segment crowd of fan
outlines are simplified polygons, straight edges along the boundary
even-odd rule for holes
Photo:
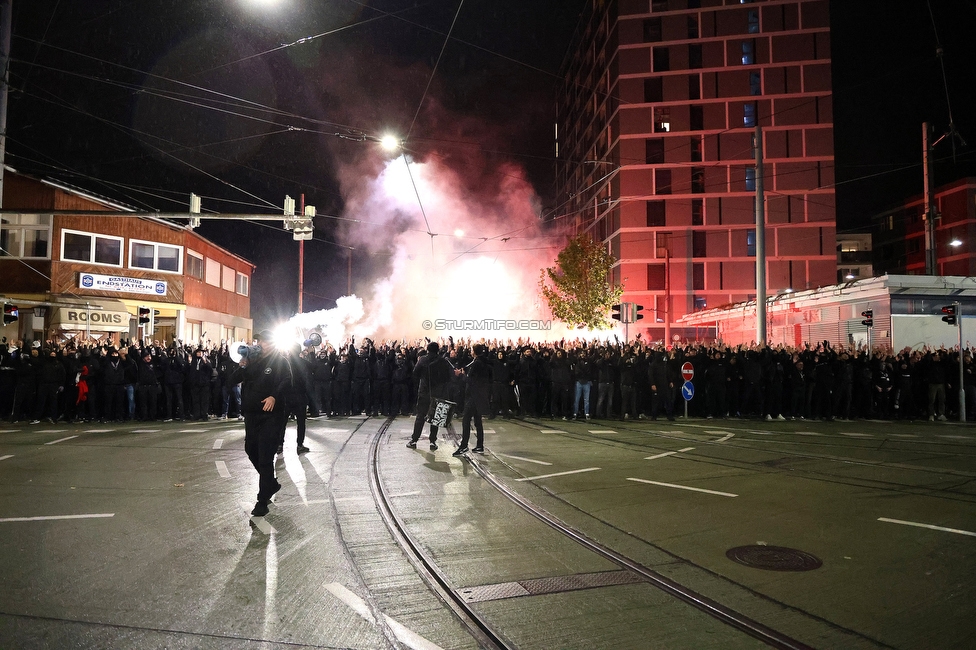
[[[533,342],[485,340],[492,372],[491,411],[487,417],[614,418],[673,417],[682,411],[682,366],[689,362],[693,370],[694,397],[688,403],[690,416],[708,418],[740,417],[768,419],[916,419],[943,420],[959,411],[959,350],[926,348],[896,352],[880,349],[834,347],[826,342],[801,347],[688,344],[669,349],[642,343],[568,341]],[[117,347],[87,340],[64,343],[20,341],[0,346],[0,415],[13,421],[50,421],[194,420],[240,418],[240,386],[226,381],[237,366],[226,345],[192,346],[182,342],[128,341]],[[418,380],[412,369],[426,350],[426,341],[364,341],[357,345],[353,339],[336,348],[329,344],[282,350],[292,370],[293,388],[288,398],[290,412],[310,416],[407,415],[415,405]],[[470,364],[475,341],[447,339],[441,347],[456,369]],[[963,384],[968,415],[976,416],[976,387],[971,350],[963,350]],[[463,405],[466,379],[460,372],[450,386],[449,400]]]

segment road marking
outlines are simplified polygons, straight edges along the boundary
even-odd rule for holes
[[[551,466],[553,463],[518,456],[512,455],[507,454],[495,453],[495,455],[514,459],[547,466]]]
[[[727,433],[726,435],[719,439],[714,442],[719,443],[724,442],[732,438],[736,434],[732,433]]]
[[[422,492],[418,490],[419,491],[414,491],[395,494],[389,495],[389,498],[394,498],[410,496],[414,496],[422,494]]]
[[[939,531],[955,533],[970,536],[976,537],[976,532],[962,530],[921,523],[880,517],[878,521],[893,523],[911,526],[935,530]]]
[[[324,433],[347,433],[351,432],[347,429],[331,428],[324,428],[320,429],[317,429],[317,432]],[[407,430],[401,430],[400,433],[412,433],[412,429]]]
[[[893,437],[904,438],[917,438],[919,437],[915,434],[907,434],[891,433],[893,434],[888,434]]]
[[[823,436],[823,434],[822,433],[806,431],[798,431],[794,432],[796,435],[811,436]]]
[[[724,430],[707,430],[703,432],[707,434],[718,435],[724,435],[729,433],[728,431]]]
[[[958,440],[970,440],[975,439],[971,436],[959,435],[939,435],[938,437],[945,439]]]
[[[21,431],[18,429],[13,429],[11,430],[0,430],[0,434],[11,433],[15,433]]]
[[[566,433],[565,431],[561,430],[548,429],[544,429],[539,431],[541,432],[539,433]]]
[[[23,522],[36,521],[59,520],[81,519],[94,518],[107,518],[114,517],[114,513],[102,513],[100,514],[66,515],[52,516],[23,517],[5,518],[0,518],[0,522]]]
[[[398,640],[408,647],[417,650],[442,650],[440,647],[409,629],[384,613],[383,618]],[[373,624],[377,623],[368,606],[361,598],[339,583],[330,583],[325,586],[327,590],[362,618]]]
[[[489,428],[483,428],[483,432],[486,433],[496,433],[495,429]]]
[[[277,532],[275,528],[263,517],[252,516],[250,520],[259,530],[267,535],[273,534]]]
[[[688,447],[680,450],[667,452],[647,457],[645,457],[645,460],[652,460],[661,458],[676,454],[690,451],[694,449],[694,447]]]
[[[573,474],[574,474],[599,470],[602,468],[594,467],[582,469],[543,475],[531,477],[526,477],[515,480],[517,481],[528,481]]]
[[[72,435],[74,436],[71,436],[52,441],[43,444],[47,445],[52,445],[65,441],[79,437],[76,435]]]
[[[115,429],[91,429],[86,431],[86,433],[103,433],[115,431]]]
[[[612,430],[590,430],[589,432],[593,434],[613,434],[617,433],[616,431]]]
[[[137,429],[132,431],[132,433],[153,433],[158,432],[161,430],[157,429]],[[193,430],[193,432],[197,432],[200,430]]]
[[[43,429],[38,431],[38,433],[61,433],[66,431],[68,430],[62,429]]]
[[[729,497],[737,497],[738,495],[730,493],[679,485],[653,481],[636,478],[627,478],[627,480],[637,482],[673,488],[693,491]]]
[[[873,438],[872,434],[857,433],[849,432],[837,432],[841,435],[850,437],[863,438]]]
[[[224,461],[215,461],[216,467],[219,475],[223,478],[230,478],[231,475]]]
[[[217,439],[214,441],[213,448],[214,450],[218,450],[222,448],[223,439]]]
[[[1,461],[14,457],[14,455],[3,455],[5,456],[0,456],[0,461]]]

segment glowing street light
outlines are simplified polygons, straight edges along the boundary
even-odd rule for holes
[[[961,246],[963,242],[959,239],[958,238],[954,238],[953,240],[949,242],[949,246],[953,247],[957,247]]]
[[[384,150],[391,152],[397,151],[400,148],[401,144],[399,139],[392,135],[384,135],[380,140],[380,144]]]
[[[454,236],[459,238],[463,237],[465,233],[462,229],[456,229],[454,232]]]

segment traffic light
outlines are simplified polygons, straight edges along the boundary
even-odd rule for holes
[[[151,312],[150,308],[146,307],[138,307],[138,321],[139,325],[148,325],[151,321]]]
[[[612,305],[612,312],[611,317],[615,320],[621,321],[623,318],[622,314],[623,304]]]
[[[639,312],[643,311],[644,307],[638,304],[634,304],[634,320],[635,322],[644,318],[644,316]]]
[[[945,314],[941,320],[951,326],[955,326],[957,321],[957,307],[954,303],[953,305],[943,306],[941,311]]]
[[[18,320],[19,316],[19,311],[18,307],[12,304],[4,304],[4,309],[3,322],[4,326],[8,325]]]
[[[873,310],[867,310],[862,312],[861,311],[861,316],[865,319],[861,321],[862,325],[869,327],[873,327]]]

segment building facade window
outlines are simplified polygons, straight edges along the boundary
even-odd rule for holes
[[[654,133],[669,132],[670,130],[670,108],[666,107],[654,107]]]
[[[691,171],[691,189],[692,193],[699,193],[697,194],[705,193],[705,172],[704,168],[698,167],[693,167]]]
[[[662,40],[662,23],[660,18],[651,18],[643,21],[643,42],[658,42]]]
[[[246,274],[238,273],[237,276],[237,280],[236,293],[245,296],[249,296],[249,278]]]
[[[692,162],[698,162],[702,161],[702,142],[700,136],[692,136],[690,139],[690,158]]]
[[[755,167],[747,167],[745,170],[745,186],[747,191],[756,191],[756,171]]]
[[[0,215],[0,257],[35,258],[50,259],[51,219],[50,215],[23,214]]]
[[[170,273],[182,273],[183,247],[159,243],[136,240],[130,240],[129,263],[130,268],[158,271]]]
[[[705,309],[707,305],[706,306],[706,301],[705,297],[699,296],[694,296],[694,311],[701,311]]]
[[[756,102],[745,103],[743,107],[743,125],[746,127],[756,127]]]
[[[204,279],[204,259],[202,255],[188,250],[186,271],[187,275],[200,280]]]
[[[751,257],[756,257],[756,232],[754,229],[747,231],[746,235],[747,255]]]
[[[689,75],[688,80],[688,98],[691,100],[697,100],[701,98],[700,77],[697,73],[693,75]]]
[[[704,108],[700,105],[693,105],[689,107],[690,125],[690,130],[695,131],[699,131],[704,129]]]
[[[672,171],[669,169],[655,169],[655,194],[672,194]]]
[[[755,63],[755,45],[754,41],[751,40],[747,41],[742,41],[741,48],[742,54],[741,59],[742,65],[751,65]]]
[[[119,237],[68,230],[62,230],[61,259],[65,261],[84,262],[120,267],[123,265],[122,254],[124,239]]]
[[[704,263],[693,263],[693,290],[698,291],[703,291],[705,288],[705,276]]]
[[[648,201],[646,208],[646,223],[647,227],[662,227],[666,225],[666,218],[665,201]]]
[[[692,199],[692,226],[699,226],[704,225],[703,212],[703,207],[704,201],[701,199]]]
[[[663,102],[663,78],[659,77],[654,78],[649,78],[644,80],[644,101],[647,103]]]
[[[748,33],[755,34],[760,32],[759,13],[757,9],[753,9],[748,12]]]
[[[757,71],[753,72],[750,72],[750,93],[753,95],[761,95],[762,93],[761,73]]]
[[[646,139],[646,153],[645,160],[647,164],[660,164],[665,162],[665,155],[664,138]]]
[[[670,70],[670,64],[669,47],[654,47],[652,52],[653,66],[653,72],[664,72]]]
[[[687,19],[688,39],[695,39],[699,38],[699,26],[698,19],[697,15],[689,15]]]
[[[221,280],[221,264],[215,260],[207,258],[205,261],[205,282],[210,285],[219,287]]]
[[[222,266],[222,289],[233,292],[236,290],[236,270],[227,266]]]
[[[703,67],[702,45],[699,42],[694,44],[689,44],[688,47],[689,62],[688,67],[691,69],[699,69]]]
[[[698,258],[702,258],[707,257],[706,246],[706,233],[702,231],[695,231],[692,233],[693,245],[693,249],[692,256]]]

